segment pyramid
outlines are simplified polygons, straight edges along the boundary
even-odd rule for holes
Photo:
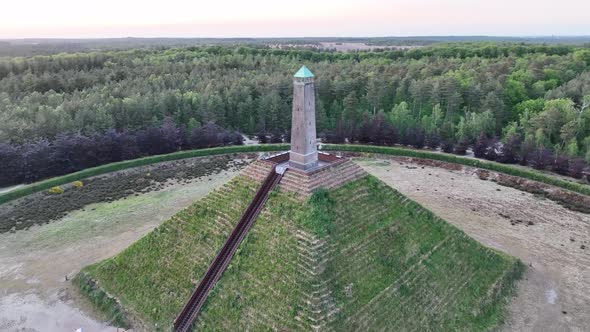
[[[197,331],[278,330],[286,331],[433,330],[490,330],[502,321],[506,300],[523,267],[516,259],[482,246],[455,228],[370,175],[360,174],[340,184],[317,188],[313,192],[293,190],[281,185],[270,196],[260,215],[205,303],[193,327]],[[175,317],[196,284],[260,184],[255,175],[266,166],[264,162],[256,162],[235,179],[173,217],[117,256],[84,269],[81,273],[100,291],[120,305],[120,313],[142,330],[169,329]]]
[[[92,300],[123,325],[132,325],[139,330],[170,330],[187,331],[193,322],[195,330],[242,331],[360,331],[451,330],[486,331],[495,328],[502,320],[506,299],[523,268],[518,260],[484,247],[420,206],[366,173],[350,159],[318,152],[315,123],[314,75],[303,65],[294,78],[291,150],[253,163],[232,181],[179,213],[115,257],[85,268],[75,280]]]

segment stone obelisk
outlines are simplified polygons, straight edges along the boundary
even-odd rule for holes
[[[307,171],[318,166],[318,156],[316,140],[315,98],[314,79],[313,73],[306,67],[302,66],[300,70],[294,75],[293,106],[292,111],[291,144],[289,167]]]

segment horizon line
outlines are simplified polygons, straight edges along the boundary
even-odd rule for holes
[[[22,37],[0,38],[2,41],[13,40],[89,40],[112,39],[200,39],[355,39],[378,38],[456,38],[461,37],[510,38],[590,38],[590,34],[553,34],[549,35],[545,34],[535,35],[495,35],[479,34],[475,35],[447,34],[441,35],[384,35],[350,36],[296,36],[268,37],[262,36],[254,37],[238,36],[216,37],[206,37],[166,36],[152,36],[148,37],[134,36],[102,37]]]

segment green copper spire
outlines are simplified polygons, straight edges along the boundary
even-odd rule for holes
[[[296,78],[310,78],[314,77],[313,73],[312,73],[304,64],[294,76]]]

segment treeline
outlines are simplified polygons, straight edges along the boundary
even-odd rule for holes
[[[239,45],[253,47],[264,47],[268,45],[284,45],[288,46],[295,45],[301,46],[310,45],[318,45],[323,42],[350,43],[366,43],[370,45],[397,46],[425,46],[440,43],[481,43],[496,44],[500,43],[546,45],[577,45],[588,44],[590,40],[588,36],[530,37],[471,36],[416,36],[412,37],[315,37],[293,38],[130,38],[72,39],[22,39],[0,40],[0,56],[24,56],[47,55],[63,53],[72,53],[137,49],[157,49],[217,45]]]
[[[50,177],[62,175],[88,168],[119,161],[134,159],[145,156],[170,153],[184,149],[196,149],[228,145],[241,145],[243,141],[241,134],[223,129],[213,123],[208,123],[202,126],[194,124],[190,127],[179,128],[170,118],[166,118],[160,126],[137,130],[130,130],[118,131],[114,129],[110,129],[105,132],[90,135],[74,134],[61,134],[51,141],[44,138],[32,141],[21,145],[0,143],[0,187],[24,183],[29,183]]]
[[[517,163],[531,166],[537,169],[554,171],[559,174],[582,178],[590,156],[590,96],[582,97],[580,108],[576,107],[573,101],[565,98],[546,100],[542,99],[528,100],[515,105],[519,120],[511,121],[502,129],[501,133],[497,133],[497,119],[490,110],[479,113],[466,111],[460,118],[456,125],[446,121],[444,112],[438,104],[434,106],[432,112],[419,118],[413,115],[405,101],[396,106],[389,112],[380,112],[375,116],[366,115],[359,127],[347,127],[340,125],[334,131],[328,131],[325,137],[328,142],[340,143],[347,140],[384,145],[402,144],[419,148],[427,147],[461,155],[466,154],[467,149],[471,148],[475,157],[506,163]]]
[[[247,134],[268,133],[269,140],[276,140],[291,127],[292,74],[304,63],[316,74],[316,107],[318,132],[354,138],[365,121],[380,118],[393,127],[399,140],[422,135],[430,140],[440,139],[440,145],[467,146],[474,145],[480,136],[505,144],[515,136],[527,147],[548,149],[554,155],[590,159],[590,49],[576,46],[485,43],[457,43],[407,50],[344,53],[290,49],[280,50],[262,47],[230,46],[196,47],[160,50],[136,50],[0,59],[0,142],[22,145],[41,139],[52,140],[73,133],[89,136],[113,130],[117,132],[133,132],[161,126],[163,119],[168,118],[178,127],[195,127],[212,122],[221,127]]]
[[[372,52],[339,52],[328,50],[299,49],[295,48],[282,49],[270,48],[264,45],[236,46],[218,46],[188,47],[184,49],[203,56],[230,56],[235,54],[268,57],[289,57],[311,62],[326,61],[352,60],[359,61],[377,58],[381,59],[398,60],[409,59],[418,60],[431,57],[444,58],[458,58],[463,59],[475,57],[490,59],[494,58],[511,56],[520,57],[530,54],[557,55],[568,55],[580,48],[572,45],[553,44],[555,45],[539,44],[485,43],[452,43],[450,44],[440,44],[430,47],[420,47],[408,49],[379,49]],[[168,53],[176,51],[173,49],[164,51],[160,50],[143,50],[113,51],[50,55],[29,57],[0,58],[0,79],[12,74],[18,74],[29,72],[34,74],[58,72],[64,70],[88,70],[101,67],[108,61],[114,60],[116,64],[121,57],[136,56],[140,57],[160,54],[164,52]]]
[[[361,125],[350,131],[339,124],[335,130],[326,131],[321,134],[323,142],[332,144],[357,143],[385,146],[395,146],[402,145],[418,149],[428,149],[461,155],[466,155],[469,149],[475,157],[507,164],[518,164],[532,167],[539,170],[547,170],[579,179],[583,178],[587,164],[582,157],[526,140],[520,133],[511,133],[504,141],[495,137],[491,138],[482,131],[475,140],[450,137],[442,130],[438,130],[436,118],[427,120],[431,124],[425,123],[424,127],[414,124],[407,125],[407,122],[391,122],[384,113],[380,112],[374,117],[366,116]],[[270,137],[279,137],[274,134]]]

